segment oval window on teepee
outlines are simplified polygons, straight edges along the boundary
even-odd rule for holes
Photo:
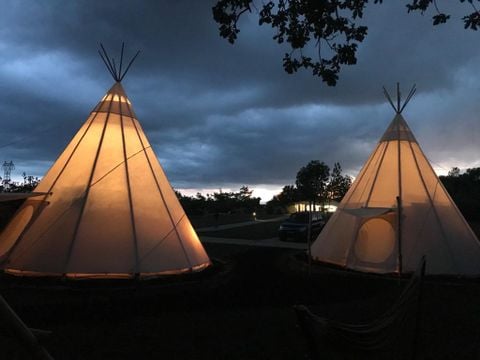
[[[391,223],[384,219],[380,218],[373,218],[366,221],[360,228],[357,235],[357,240],[355,246],[355,254],[358,259],[364,262],[375,263],[381,263],[388,259],[394,250],[395,242],[395,232]]]
[[[30,221],[32,217],[35,208],[31,205],[27,205],[17,214],[4,230],[4,236],[3,240],[0,244],[0,256],[1,256],[8,252]]]

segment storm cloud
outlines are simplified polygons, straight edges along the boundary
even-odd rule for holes
[[[430,15],[407,14],[404,1],[390,2],[380,5],[370,4],[362,21],[369,29],[367,38],[359,47],[357,64],[343,69],[337,87],[329,87],[306,71],[288,76],[281,67],[284,48],[273,42],[271,28],[258,26],[255,15],[243,17],[238,42],[232,46],[219,36],[210,11],[215,1],[42,1],[4,1],[0,22],[0,116],[3,136],[0,140],[0,160],[13,160],[16,165],[16,174],[27,173],[41,177],[85,120],[89,113],[113,82],[97,54],[99,41],[116,56],[122,41],[126,43],[128,57],[141,48],[142,53],[123,82],[137,115],[174,187],[182,189],[236,188],[246,184],[253,188],[274,190],[293,182],[298,169],[315,158],[331,165],[338,160],[347,174],[355,176],[394,114],[382,95],[382,85],[393,90],[395,82],[400,81],[405,94],[413,83],[417,84],[418,92],[404,112],[405,116],[426,154],[437,171],[446,172],[451,166],[468,167],[479,166],[480,134],[480,89],[478,32],[463,29],[460,17],[469,10],[457,2],[442,3],[453,17],[446,25],[432,27]]]

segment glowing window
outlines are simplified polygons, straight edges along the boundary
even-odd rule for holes
[[[384,219],[380,218],[373,218],[366,221],[360,228],[357,235],[357,240],[355,246],[355,254],[358,259],[365,262],[376,263],[382,263],[390,257],[394,249],[396,241],[394,228],[391,223]]]

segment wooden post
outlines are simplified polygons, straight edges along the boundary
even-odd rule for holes
[[[427,256],[423,255],[421,261],[421,266],[418,294],[416,313],[414,329],[414,335],[412,347],[412,360],[416,360],[418,355],[418,347],[422,317],[423,294],[424,280],[426,268],[426,257]]]
[[[401,277],[403,270],[402,247],[402,231],[401,233],[402,225],[402,209],[401,200],[399,196],[396,197],[397,203],[397,233],[398,255],[398,266],[399,274]]]
[[[311,210],[312,206],[312,202],[310,200],[309,204],[310,203],[308,214],[307,236],[307,246],[308,266],[308,273],[310,276],[311,272],[311,261],[312,263],[311,254],[311,230],[312,214]]]
[[[398,259],[399,265],[398,264],[399,274],[401,278],[403,270],[402,247],[402,172],[401,145],[400,143],[401,135],[399,122],[397,121],[396,125],[397,135],[397,142],[398,160],[397,158],[398,166],[398,195],[396,199],[397,201],[397,213],[398,217],[397,222]],[[397,99],[399,108],[398,109],[398,114],[400,110],[400,96],[399,83],[397,83]]]
[[[0,319],[6,326],[14,337],[26,346],[32,355],[32,359],[39,360],[54,360],[52,356],[47,351],[38,341],[31,331],[23,322],[0,294]]]

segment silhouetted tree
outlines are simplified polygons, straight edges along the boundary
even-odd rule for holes
[[[218,0],[216,4],[212,9],[214,20],[218,23],[220,36],[227,39],[230,43],[234,43],[240,30],[237,25],[240,17],[253,9],[258,13],[259,25],[269,24],[276,32],[272,39],[279,44],[288,43],[291,50],[283,56],[283,66],[285,71],[291,74],[303,68],[312,70],[313,75],[318,76],[330,86],[336,85],[341,67],[345,65],[352,65],[357,63],[356,53],[358,45],[366,38],[368,27],[356,24],[363,16],[368,0],[282,0],[268,1],[258,4],[253,0]],[[443,24],[451,17],[440,10],[435,0],[408,0],[406,6],[408,12],[419,12],[423,15],[428,9],[433,7],[435,13],[432,17],[433,25]],[[456,0],[461,3],[465,3],[472,8],[462,19],[466,29],[477,30],[480,25],[480,13],[475,6],[473,0]],[[318,54],[313,57],[302,52],[307,45],[317,48]],[[374,0],[373,4],[382,3],[384,0]]]
[[[203,194],[198,193],[194,196],[185,196],[178,191],[176,189],[175,192],[183,208],[188,215],[202,215],[207,212],[209,207],[208,205],[209,199],[202,195]]]
[[[266,203],[266,209],[268,213],[275,213],[273,212],[281,213],[286,211],[288,206],[298,201],[299,201],[300,197],[297,188],[293,185],[285,185],[280,193],[272,197],[273,198]]]
[[[40,178],[31,175],[27,175],[24,171],[22,175],[23,177],[23,182],[19,182],[11,181],[8,182],[8,186],[0,186],[0,192],[11,192],[15,193],[22,192],[32,192],[38,184],[40,182]]]
[[[278,201],[279,199],[280,204],[284,205],[288,205],[293,203],[299,200],[300,198],[299,193],[297,189],[294,185],[287,185],[285,186],[284,186],[281,193],[277,195]]]
[[[324,163],[317,160],[312,160],[298,171],[296,178],[296,184],[301,200],[304,200],[315,203],[319,202],[324,203],[327,198],[327,188],[330,172],[329,167]]]
[[[250,190],[248,186],[242,186],[239,191],[236,195],[239,201],[243,201],[247,200],[251,198],[253,193],[253,190]]]
[[[198,192],[194,197],[182,195],[179,191],[175,190],[176,195],[185,211],[189,215],[201,215],[209,213],[214,214],[234,212],[241,212],[250,213],[256,210],[260,205],[260,198],[252,196],[254,190],[250,190],[248,186],[242,186],[238,192],[225,192],[221,189],[217,192],[205,196]]]
[[[250,190],[248,186],[242,186],[239,192],[235,194],[237,200],[238,206],[236,207],[241,208],[243,208],[243,210],[249,213],[251,213],[255,211],[260,205],[260,198],[252,196],[254,190]]]
[[[480,168],[469,168],[462,174],[458,168],[453,168],[449,172],[447,176],[440,176],[440,179],[454,201],[463,214],[466,219],[480,221]]]
[[[349,189],[353,179],[347,175],[342,175],[342,169],[340,163],[335,163],[331,173],[328,166],[324,163],[317,160],[313,160],[299,170],[296,179],[296,186],[292,185],[287,185],[283,187],[282,192],[275,196],[267,203],[267,207],[272,211],[277,207],[286,207],[299,201],[307,201],[312,203],[317,202],[324,203],[330,200],[340,201]]]
[[[460,169],[457,167],[452,167],[452,169],[448,172],[448,176],[451,177],[459,177],[460,175]]]
[[[352,183],[352,178],[347,175],[342,175],[342,169],[340,163],[336,162],[331,172],[329,182],[327,186],[328,200],[332,200],[339,201],[342,199],[349,189]]]
[[[214,192],[213,195],[214,203],[213,201],[214,212],[223,213],[231,212],[231,211],[235,209],[235,205],[236,201],[235,193],[231,192],[225,192],[220,189],[219,192]]]

